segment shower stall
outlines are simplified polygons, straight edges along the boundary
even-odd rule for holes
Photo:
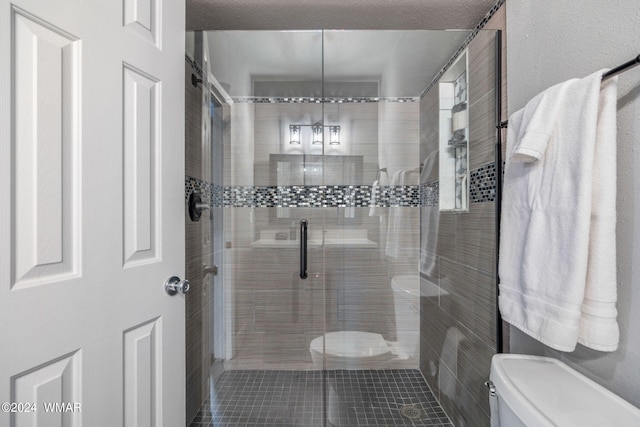
[[[188,34],[187,73],[187,211],[198,213],[187,224],[187,275],[195,286],[187,300],[187,423],[194,425],[319,425],[451,425],[469,416],[469,425],[480,425],[471,411],[485,409],[475,383],[495,348],[494,242],[495,178],[495,31],[317,31],[213,31]]]

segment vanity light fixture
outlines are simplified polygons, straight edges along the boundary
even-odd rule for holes
[[[330,126],[330,145],[340,145],[340,126]]]
[[[293,124],[289,126],[290,132],[290,144],[293,145],[300,145],[300,139],[301,125],[293,125]]]
[[[301,133],[302,127],[311,127],[312,131],[312,145],[323,145],[323,132],[324,128],[329,128],[330,135],[330,139],[329,141],[330,145],[340,145],[340,126],[337,125],[325,126],[318,122],[314,124],[289,124],[290,134],[290,145],[301,145]]]
[[[313,145],[322,145],[323,141],[323,126],[319,124],[316,124],[312,126],[313,137],[312,142]]]

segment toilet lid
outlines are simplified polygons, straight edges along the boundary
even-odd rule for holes
[[[310,347],[312,351],[319,353],[325,353],[333,356],[344,357],[372,357],[382,355],[390,352],[391,348],[380,334],[374,333],[355,331],[341,331],[337,332],[329,332],[312,340]]]

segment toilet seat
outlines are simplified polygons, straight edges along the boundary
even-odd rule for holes
[[[347,358],[368,358],[379,357],[391,353],[392,349],[380,334],[357,331],[339,331],[337,332],[329,332],[315,338],[311,342],[310,348],[312,352],[323,354],[334,357]]]

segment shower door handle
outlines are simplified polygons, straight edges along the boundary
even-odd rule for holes
[[[305,218],[300,221],[300,273],[299,277],[304,280],[308,277],[307,272],[307,228],[308,222]]]

